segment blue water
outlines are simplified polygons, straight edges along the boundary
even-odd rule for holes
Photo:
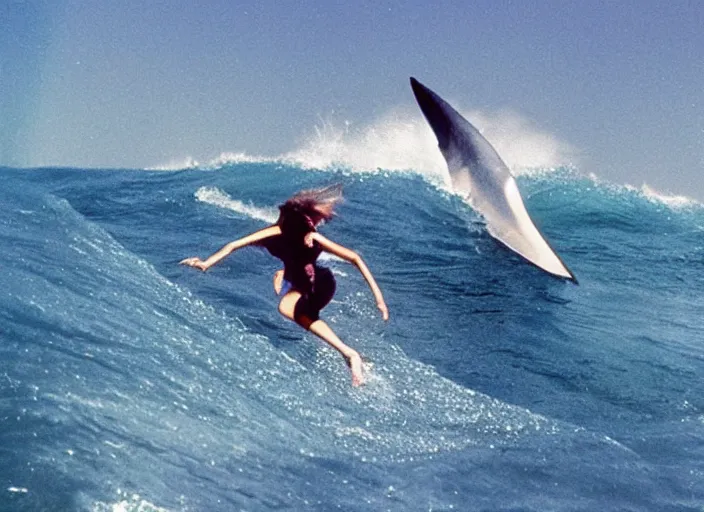
[[[529,213],[579,280],[578,286],[549,277],[496,243],[468,204],[416,173],[309,171],[283,163],[261,162],[168,172],[65,169],[1,170],[0,262],[0,511],[136,510],[203,511],[257,510],[432,511],[703,510],[704,496],[704,207],[695,203],[673,204],[637,190],[600,183],[566,170],[520,176],[519,182]],[[353,390],[345,364],[330,348],[279,316],[270,280],[278,262],[257,248],[244,248],[205,274],[176,264],[187,255],[207,256],[232,239],[262,227],[276,215],[276,205],[298,189],[342,182],[346,198],[335,220],[321,229],[326,236],[360,252],[378,280],[390,309],[391,321],[383,323],[366,284],[354,267],[333,258],[325,261],[338,278],[338,294],[323,316],[342,338],[372,361],[367,386]]]

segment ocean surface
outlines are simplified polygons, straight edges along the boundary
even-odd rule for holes
[[[292,162],[241,158],[177,170],[0,169],[0,290],[0,511],[221,511],[300,510],[331,511],[704,511],[704,205],[604,181],[564,168],[520,173],[517,180],[532,218],[579,280],[577,285],[548,276],[498,244],[466,201],[423,173],[309,168]],[[177,265],[185,256],[208,256],[224,244],[276,220],[278,204],[300,189],[341,182],[346,198],[336,219],[320,229],[326,236],[360,253],[377,279],[391,312],[385,324],[357,268],[335,258],[324,259],[338,279],[338,293],[322,315],[343,339],[370,360],[367,385],[355,390],[343,360],[331,349],[279,315],[271,279],[279,263],[259,248],[243,248],[206,273]]]

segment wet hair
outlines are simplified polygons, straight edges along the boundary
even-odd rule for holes
[[[335,215],[334,207],[342,201],[342,187],[339,183],[330,186],[298,192],[279,207],[280,213],[277,223],[285,231],[300,233],[306,233],[315,230],[320,223],[331,220]]]

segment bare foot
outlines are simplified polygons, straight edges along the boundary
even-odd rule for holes
[[[276,295],[279,295],[281,291],[283,285],[284,275],[284,271],[282,270],[277,270],[279,271],[275,272],[273,280],[273,284]]]
[[[363,369],[362,360],[358,353],[355,352],[349,359],[348,363],[350,367],[352,375],[352,386],[357,387],[365,383],[364,382]]]

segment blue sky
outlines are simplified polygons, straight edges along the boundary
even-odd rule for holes
[[[537,131],[567,145],[579,170],[619,184],[648,184],[660,191],[704,199],[704,3],[696,1],[441,1],[437,2],[353,1],[149,1],[0,0],[0,165],[29,166],[149,167],[188,156],[205,162],[225,151],[274,156],[297,149],[325,118],[359,127],[371,125],[398,108],[422,120],[407,81],[413,75],[463,111],[480,113],[487,118],[511,111]]]

